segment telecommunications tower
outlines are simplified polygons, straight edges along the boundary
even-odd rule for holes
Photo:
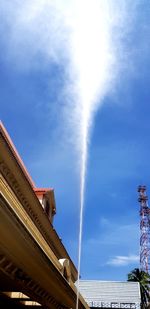
[[[140,204],[140,219],[141,217],[140,224],[140,229],[141,233],[140,240],[140,269],[150,274],[150,209],[148,206],[148,198],[146,194],[146,186],[139,186],[138,189],[139,194],[139,198],[138,200]]]

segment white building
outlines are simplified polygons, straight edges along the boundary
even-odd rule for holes
[[[112,281],[108,281],[86,280],[81,280],[79,284],[79,289],[81,294],[84,298],[90,307],[93,308],[97,307],[98,308],[132,308],[136,309],[140,308],[141,299],[140,294],[140,287],[138,282],[128,282]]]

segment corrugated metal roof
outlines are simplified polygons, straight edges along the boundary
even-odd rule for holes
[[[140,290],[139,283],[137,282],[130,282],[110,281],[106,281],[86,280],[81,280],[79,283],[79,288],[80,292],[83,296],[90,307],[104,307],[104,303],[107,303],[108,305],[107,307],[119,307],[122,303],[121,307],[124,308],[128,308],[129,307],[124,305],[127,304],[133,304],[132,308],[138,308],[140,303]],[[111,304],[114,303],[114,305],[113,306],[109,306],[109,304]],[[116,302],[116,306],[115,305]]]

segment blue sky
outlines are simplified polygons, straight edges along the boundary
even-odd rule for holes
[[[128,272],[139,265],[139,210],[137,188],[138,184],[145,184],[150,192],[149,160],[150,156],[150,142],[149,138],[150,124],[150,39],[150,3],[146,1],[137,1],[136,11],[132,10],[133,19],[131,30],[125,35],[125,43],[123,51],[126,55],[122,60],[127,62],[122,64],[121,72],[109,93],[106,91],[101,108],[97,108],[94,118],[89,146],[84,212],[82,252],[81,259],[81,279],[118,280],[126,280]],[[0,28],[0,117],[19,152],[37,187],[53,187],[55,191],[57,213],[54,225],[73,260],[77,266],[79,219],[80,191],[79,167],[76,163],[79,159],[74,145],[76,126],[72,127],[69,133],[66,129],[66,121],[63,113],[66,97],[64,86],[66,82],[66,75],[64,67],[65,51],[58,61],[51,55],[49,59],[43,56],[43,50],[36,54],[36,42],[29,45],[27,29],[23,30],[23,39],[14,38],[14,10],[11,4],[17,5],[18,1],[4,1],[0,4],[0,16],[2,21]],[[62,42],[59,36],[57,43],[61,51]],[[66,117],[72,119],[71,110]],[[130,10],[127,11],[129,19],[131,14]],[[32,34],[32,27],[29,32]]]

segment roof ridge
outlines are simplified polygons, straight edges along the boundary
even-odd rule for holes
[[[112,282],[117,283],[132,283],[130,284],[134,283],[138,283],[136,282],[128,281],[114,280],[102,280],[90,279],[92,280],[88,279],[83,280],[85,279],[83,279],[78,282],[107,282],[114,283]]]

